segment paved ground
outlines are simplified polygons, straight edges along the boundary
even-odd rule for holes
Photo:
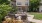
[[[42,23],[42,20],[33,19],[32,22],[38,23]]]
[[[32,15],[26,14],[28,15],[28,19],[30,22],[41,23],[42,23],[42,20],[33,19],[34,15]]]

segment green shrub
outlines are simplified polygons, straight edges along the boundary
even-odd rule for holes
[[[8,15],[6,14],[12,10],[12,9],[13,8],[8,5],[3,4],[1,5],[0,6],[0,22],[1,22],[3,17],[6,15]]]

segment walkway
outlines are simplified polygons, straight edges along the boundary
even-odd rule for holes
[[[34,15],[31,15],[27,14],[28,16],[28,21],[38,23],[42,23],[42,20],[33,19],[34,17]]]

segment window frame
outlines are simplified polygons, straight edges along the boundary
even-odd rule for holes
[[[25,2],[25,5],[28,5],[28,2]]]
[[[17,2],[17,5],[21,5],[21,2]]]

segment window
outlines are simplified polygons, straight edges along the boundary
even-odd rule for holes
[[[28,5],[28,2],[26,2],[25,5]]]
[[[21,5],[21,2],[18,2],[17,5]]]

